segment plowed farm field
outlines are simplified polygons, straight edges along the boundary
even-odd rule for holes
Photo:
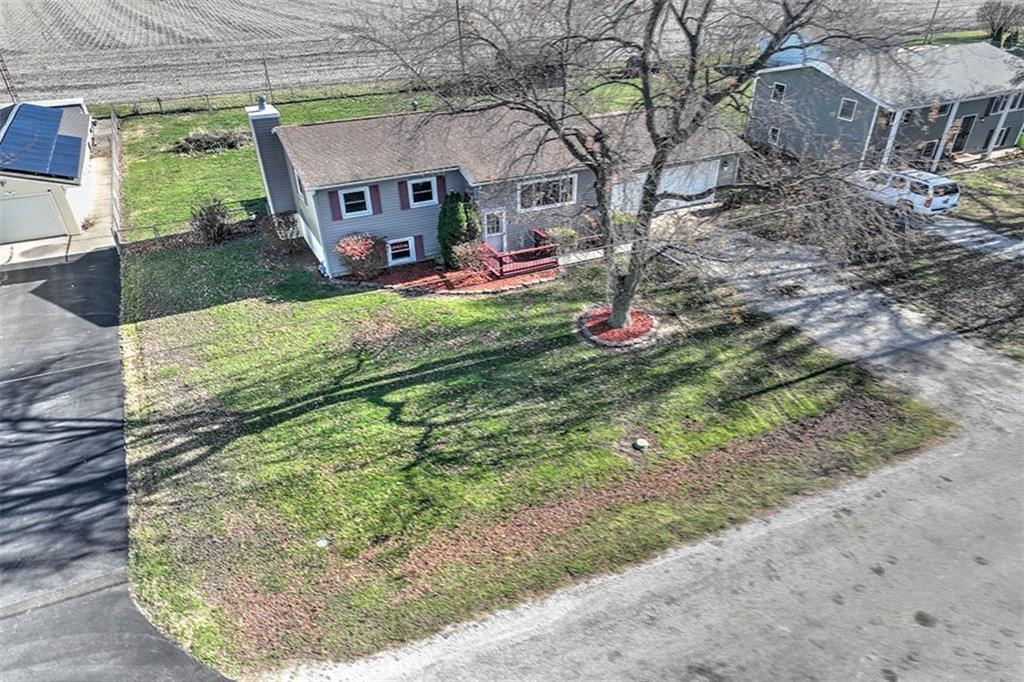
[[[22,98],[84,96],[90,102],[124,102],[193,95],[240,92],[264,87],[263,60],[266,56],[273,86],[293,88],[358,81],[378,75],[386,64],[386,58],[359,45],[343,27],[352,23],[355,13],[378,13],[380,21],[387,21],[388,14],[415,0],[388,2],[377,0],[96,0],[0,0],[0,46]],[[934,6],[933,0],[894,0],[884,5],[892,8],[894,21],[919,23],[926,20]],[[943,13],[972,23],[976,0],[942,0]]]

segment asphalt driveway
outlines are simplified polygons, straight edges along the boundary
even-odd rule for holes
[[[220,678],[162,637],[137,610],[128,593],[126,578],[128,531],[120,355],[118,337],[119,283],[117,253],[109,249],[83,255],[70,262],[0,272],[0,679],[10,682],[17,680],[212,680]]]

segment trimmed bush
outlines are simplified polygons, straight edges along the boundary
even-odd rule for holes
[[[455,261],[455,266],[460,269],[469,270],[476,272],[480,272],[484,270],[484,255],[482,243],[479,241],[461,243],[452,248]]]
[[[259,220],[259,226],[265,242],[274,252],[284,255],[295,253],[301,249],[303,242],[301,230],[295,211],[289,211],[266,216]]]
[[[447,267],[458,267],[454,247],[460,244],[477,241],[480,236],[480,220],[471,198],[467,193],[453,192],[447,195],[442,203],[438,218],[438,224],[437,233],[443,259]]]
[[[553,243],[557,245],[557,252],[561,254],[572,252],[576,250],[579,239],[579,235],[576,229],[566,226],[556,226],[543,230],[549,239],[549,243]]]
[[[387,267],[386,242],[373,235],[362,233],[347,235],[340,240],[335,248],[342,263],[361,279],[368,280],[375,278]]]
[[[198,234],[203,241],[209,244],[217,244],[227,240],[231,233],[230,215],[227,207],[221,198],[214,197],[202,200],[192,208],[190,222],[191,229]]]

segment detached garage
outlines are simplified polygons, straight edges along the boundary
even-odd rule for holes
[[[78,234],[90,207],[94,187],[88,171],[89,139],[92,121],[81,100],[44,103],[19,103],[0,108],[0,244]]]

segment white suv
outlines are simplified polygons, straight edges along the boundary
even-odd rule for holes
[[[959,187],[954,181],[942,176],[918,170],[894,171],[876,170],[878,171],[859,171],[850,176],[850,182],[865,191],[869,197],[890,207],[909,213],[921,215],[932,215],[945,213],[957,208],[959,201]]]

